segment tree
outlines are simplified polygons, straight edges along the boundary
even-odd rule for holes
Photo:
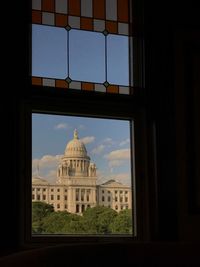
[[[49,214],[53,212],[54,210],[53,206],[44,202],[37,201],[39,202],[32,202],[32,229],[33,233],[41,233],[42,231],[42,223],[43,218],[44,218]]]
[[[57,211],[59,212],[54,212],[49,214],[49,215],[44,218],[43,217],[42,229],[44,233],[55,233],[59,234],[64,233],[63,229],[65,226],[65,224],[69,223],[69,213],[65,211]]]
[[[110,230],[111,228],[112,233],[131,234],[132,232],[132,211],[130,209],[126,209],[119,212],[118,216],[115,217],[113,221],[110,225]]]
[[[93,208],[88,208],[83,214],[83,226],[85,230],[86,233],[101,234],[107,234],[111,233],[110,226],[114,219],[117,215],[117,212],[110,208],[101,206],[97,206]]]

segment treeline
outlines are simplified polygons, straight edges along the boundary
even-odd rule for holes
[[[70,213],[66,211],[54,211],[53,206],[43,202],[32,202],[32,233],[35,234],[132,234],[132,213],[130,209],[123,210],[119,212],[119,213],[110,208],[101,206],[97,206],[92,208],[89,208],[84,211],[82,216],[75,214]]]

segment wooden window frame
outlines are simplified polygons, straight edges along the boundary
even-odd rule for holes
[[[19,165],[19,172],[20,210],[19,222],[20,244],[23,246],[39,246],[43,244],[76,243],[87,242],[85,243],[100,242],[131,242],[149,240],[151,235],[150,226],[150,220],[149,195],[153,190],[150,189],[148,171],[149,167],[148,154],[154,150],[153,143],[153,129],[148,125],[147,116],[147,110],[145,98],[144,79],[144,50],[143,37],[139,29],[135,41],[135,61],[134,63],[137,67],[134,72],[134,77],[137,77],[136,82],[137,87],[135,87],[133,95],[125,95],[73,90],[68,89],[37,86],[31,85],[31,78],[28,72],[25,72],[29,78],[24,81],[25,86],[27,91],[24,92],[19,102],[19,145],[20,149],[19,156],[20,160]],[[135,126],[131,130],[131,136],[132,140],[131,144],[132,156],[132,164],[135,163],[134,170],[135,174],[133,176],[137,178],[131,182],[135,188],[132,197],[132,202],[134,206],[133,212],[134,230],[134,235],[113,235],[105,236],[49,235],[32,236],[31,227],[31,198],[32,194],[31,185],[31,162],[32,158],[31,151],[32,131],[31,127],[32,115],[33,112],[48,114],[54,114],[118,119],[123,119],[133,121]],[[31,59],[30,50],[29,50],[26,58]],[[138,1],[135,0],[137,4],[139,11],[143,6],[138,5]],[[26,39],[30,48],[30,38]],[[30,66],[30,59],[26,64]],[[148,145],[148,140],[150,140],[151,146]],[[28,37],[31,35],[29,31]]]

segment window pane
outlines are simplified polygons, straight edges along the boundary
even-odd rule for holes
[[[32,76],[44,77],[51,78],[58,78],[63,79],[67,77],[67,59],[66,61],[67,55],[67,31],[63,28],[58,28],[49,26],[37,25],[32,25]]]
[[[114,84],[125,85],[129,85],[129,55],[128,51],[129,47],[128,42],[128,37],[115,35],[111,34],[107,36],[107,59],[108,77],[107,79],[109,83]]]
[[[32,45],[33,49],[32,58],[32,84],[39,86],[47,86],[100,92],[104,93],[131,94],[134,92],[133,87],[133,66],[137,66],[133,62],[132,52],[127,52],[133,50],[129,41],[133,34],[132,29],[136,29],[132,25],[133,20],[131,15],[132,5],[132,1],[126,0],[105,0],[103,1],[91,0],[32,0],[32,6],[33,40]]]
[[[32,118],[32,232],[34,234],[76,234],[85,235],[89,234],[102,235],[106,234],[110,235],[115,234],[133,234],[132,211],[132,188],[130,130],[130,121],[128,120],[94,118],[40,114],[33,113]],[[43,188],[43,192],[36,191],[35,188]],[[42,216],[40,211],[45,211]],[[106,128],[106,132],[101,130]],[[52,193],[53,189],[56,194]]]
[[[104,83],[105,79],[105,39],[103,34],[94,32],[75,30],[69,30],[70,54],[69,60],[70,72],[70,78],[73,80],[84,81]]]

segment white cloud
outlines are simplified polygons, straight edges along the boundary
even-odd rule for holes
[[[103,153],[103,151],[105,147],[105,145],[101,144],[103,145],[100,145],[94,148],[91,152],[93,154],[100,154],[102,151]]]
[[[128,138],[124,140],[119,143],[119,146],[123,146],[130,143],[130,139]]]
[[[108,137],[104,139],[103,142],[105,144],[110,145],[114,144],[114,141],[109,137]]]
[[[111,160],[111,162],[110,160],[108,164],[110,168],[117,167],[123,165],[124,161],[122,160]]]
[[[56,125],[55,125],[54,129],[58,130],[63,129],[71,129],[72,128],[69,124],[65,123],[60,123]]]
[[[110,169],[111,174],[114,170],[114,166],[115,168],[123,165],[127,162],[126,161],[130,159],[130,149],[119,149],[121,150],[116,150],[112,151],[109,153],[103,156],[108,160],[108,165]]]
[[[88,137],[81,138],[80,141],[81,141],[85,144],[88,144],[94,142],[95,138],[94,136],[86,136]]]
[[[32,167],[33,175],[38,173],[38,167],[39,169],[39,175],[41,176],[45,176],[44,179],[48,173],[52,170],[56,171],[61,158],[64,155],[44,155],[42,158],[38,159],[33,159],[32,162]]]
[[[104,157],[109,160],[111,161],[112,160],[122,160],[129,159],[130,157],[130,149],[119,149],[121,150],[117,150],[111,151],[108,155],[107,153]]]

